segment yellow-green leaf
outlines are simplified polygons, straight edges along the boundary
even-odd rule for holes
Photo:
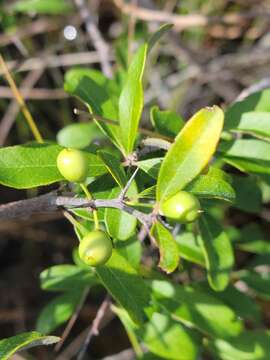
[[[177,267],[179,263],[180,258],[179,253],[178,246],[170,231],[164,227],[161,223],[157,222],[153,227],[151,231],[156,241],[159,248],[160,257],[159,264],[160,268],[164,270],[165,272],[170,273],[174,271]]]
[[[176,138],[175,141],[166,154],[159,173],[157,185],[157,199],[162,202],[182,189],[196,177],[203,169],[207,164],[215,151],[217,144],[219,140],[223,125],[224,117],[223,111],[216,105],[211,108],[203,108],[190,119]]]
[[[139,49],[135,55],[133,60],[129,68],[126,82],[120,96],[119,101],[119,120],[121,131],[121,142],[127,154],[132,152],[136,138],[140,119],[143,107],[143,93],[142,78],[145,66],[146,57],[147,53],[147,45],[143,44]]]

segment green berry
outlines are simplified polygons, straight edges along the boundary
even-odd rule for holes
[[[187,223],[195,221],[199,217],[200,204],[198,199],[192,194],[185,191],[180,191],[167,200],[161,204],[160,211],[161,215],[163,215],[167,217],[178,221],[182,223]]]
[[[57,166],[59,171],[63,177],[67,180],[71,182],[75,182],[80,183],[85,181],[87,176],[88,168],[88,163],[86,155],[82,151],[75,149],[71,149],[67,148],[62,150],[59,154],[57,158]]]
[[[112,242],[109,236],[106,232],[99,230],[94,230],[85,236],[81,241],[79,245],[79,256],[83,262],[90,266],[97,266],[105,264],[112,255]]]

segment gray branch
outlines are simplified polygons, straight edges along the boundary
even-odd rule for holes
[[[120,199],[110,199],[102,200],[104,199],[89,200],[85,198],[77,198],[71,193],[66,196],[59,196],[56,191],[30,199],[22,200],[0,205],[0,220],[3,220],[28,217],[35,213],[50,212],[56,211],[62,208],[68,209],[81,208],[88,208],[92,209],[105,208],[113,208],[121,210],[135,217],[148,229],[152,223],[152,214],[146,214],[126,204]]]

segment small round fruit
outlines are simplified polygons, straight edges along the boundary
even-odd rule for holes
[[[87,176],[88,167],[88,163],[86,155],[80,150],[67,148],[62,150],[59,154],[57,158],[57,166],[59,171],[63,177],[67,180],[71,182],[78,182],[76,183],[84,182]]]
[[[79,256],[83,262],[90,266],[97,266],[105,264],[112,255],[112,242],[109,236],[106,232],[99,230],[94,230],[85,236],[81,241],[79,245]]]
[[[187,223],[195,221],[199,217],[200,204],[198,199],[192,194],[185,191],[180,191],[167,200],[161,204],[160,213],[165,216],[169,218],[177,220],[182,223]]]

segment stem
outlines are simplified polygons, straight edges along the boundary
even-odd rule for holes
[[[77,227],[82,233],[85,232],[85,228],[80,224],[80,222],[75,219],[68,211],[63,211],[64,216],[67,218],[74,227],[74,228]]]
[[[119,122],[115,120],[106,118],[102,116],[84,111],[76,108],[73,110],[76,115],[80,115],[81,114],[86,116],[90,118],[90,120],[94,120],[99,121],[112,125],[120,127],[119,126]],[[141,134],[152,137],[166,140],[169,142],[173,142],[174,140],[173,138],[166,136],[160,134],[150,130],[139,127],[138,130]]]
[[[4,59],[0,53],[0,65],[7,81],[17,101],[28,124],[33,135],[37,142],[42,143],[43,139],[32,116],[28,108],[27,107],[25,102],[10,72],[9,71]]]
[[[91,194],[87,188],[87,186],[83,183],[80,184],[80,185],[85,194],[87,199],[89,200],[93,200],[92,196],[91,195]],[[95,227],[96,231],[97,230],[99,229],[99,225],[98,214],[96,209],[93,209],[93,215]]]

